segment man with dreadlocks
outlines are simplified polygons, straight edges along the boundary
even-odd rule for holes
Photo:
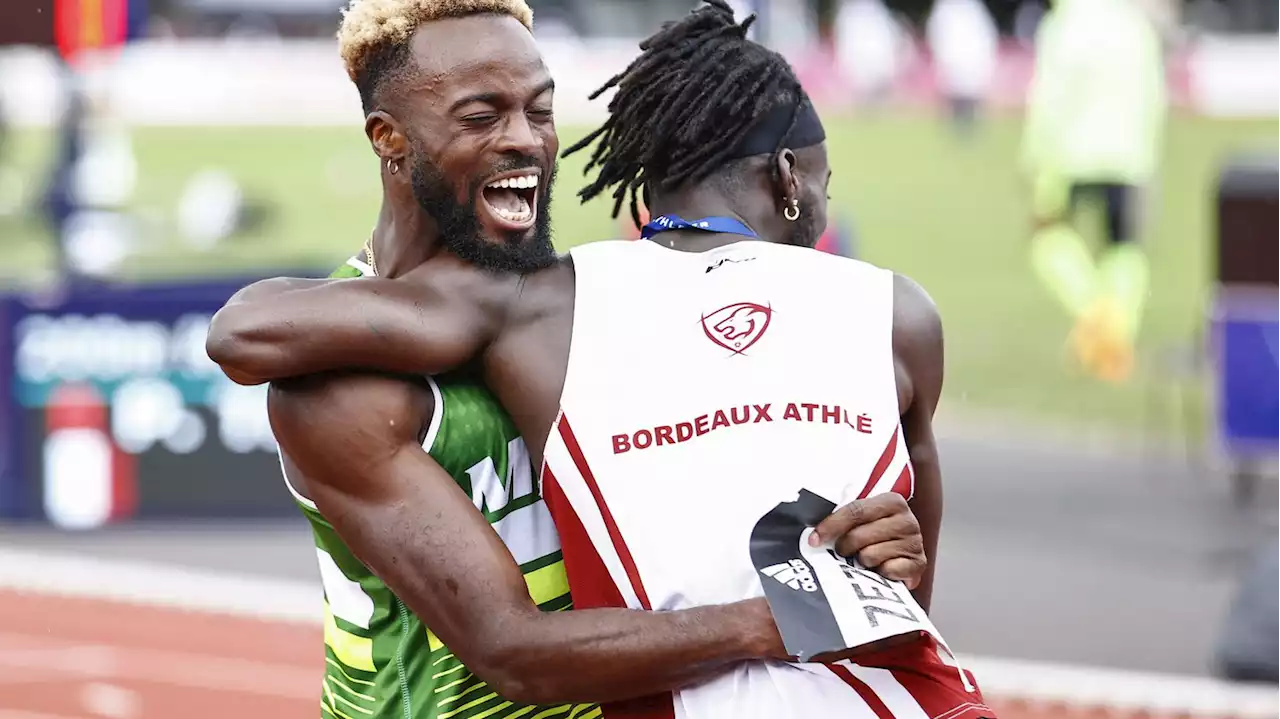
[[[811,250],[825,221],[828,171],[822,124],[785,59],[745,38],[751,20],[738,24],[723,0],[714,0],[642,43],[642,56],[599,91],[617,87],[608,122],[569,152],[598,143],[588,166],[599,174],[581,193],[585,199],[611,191],[615,215],[628,200],[635,219],[640,196],[656,217],[644,227],[645,242],[608,241],[579,248],[550,268],[522,273],[497,273],[455,262],[432,261],[396,280],[322,281],[223,309],[210,332],[211,356],[242,382],[272,381],[350,367],[433,375],[467,365],[477,369],[514,420],[541,469],[541,490],[556,522],[576,608],[685,611],[704,605],[748,606],[765,598],[781,637],[750,648],[700,647],[707,664],[701,681],[658,695],[653,668],[646,665],[629,701],[604,705],[604,716],[738,719],[811,716],[992,717],[970,676],[955,665],[928,617],[933,565],[901,582],[893,563],[920,551],[934,558],[941,512],[940,472],[930,423],[942,383],[942,335],[936,309],[918,286],[885,270]],[[866,521],[908,503],[924,528],[921,545],[888,552],[882,545],[893,528]],[[831,307],[851,307],[849,317],[832,317]],[[876,541],[880,557],[861,549]]]

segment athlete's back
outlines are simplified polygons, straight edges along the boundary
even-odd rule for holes
[[[872,576],[819,576],[799,537],[776,565],[753,566],[756,527],[761,518],[806,490],[836,504],[892,490],[911,497],[913,476],[900,427],[893,349],[893,274],[866,264],[802,248],[750,241],[702,253],[677,252],[651,242],[605,242],[573,251],[576,282],[572,343],[558,422],[546,447],[543,490],[560,530],[576,605],[676,609],[764,596],[762,581],[776,582],[787,591],[825,595],[825,611],[842,636],[935,630],[902,586]],[[955,669],[944,665],[928,639],[896,654],[916,671],[911,677],[868,665],[753,663],[657,702],[655,717],[808,717],[821,710],[867,717],[881,703],[898,716],[928,717],[954,711],[957,719],[972,711],[989,715],[976,691],[970,692]],[[838,594],[878,594],[884,601],[858,604],[857,616],[833,609]]]
[[[325,594],[325,626],[326,664],[320,713],[327,719],[397,719],[542,717],[546,719],[592,719],[600,716],[600,708],[590,705],[533,707],[506,701],[463,665],[401,600],[353,554],[313,503],[289,486],[312,528]],[[425,378],[433,397],[433,415],[424,440],[424,449],[448,472],[485,515],[522,569],[532,598],[544,611],[560,611],[571,607],[558,538],[544,502],[534,485],[527,449],[503,409],[483,386],[461,377]],[[337,279],[371,275],[370,267],[357,256],[331,275]]]

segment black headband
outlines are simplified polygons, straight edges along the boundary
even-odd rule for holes
[[[796,111],[796,103],[784,103],[774,106],[759,119],[727,159],[733,160],[763,154],[772,154],[781,146],[797,149],[818,144],[825,140],[825,133],[821,122],[811,102],[802,94],[797,100],[800,104],[799,112],[792,127],[792,119]]]

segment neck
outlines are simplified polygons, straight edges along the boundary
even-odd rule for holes
[[[432,257],[439,249],[438,234],[434,223],[415,204],[412,210],[397,211],[396,204],[388,198],[384,198],[377,222],[372,233],[372,246],[379,276],[392,279],[409,272]]]
[[[767,221],[760,214],[759,208],[747,209],[748,204],[727,195],[723,190],[703,185],[666,196],[652,197],[651,216],[676,215],[691,221],[712,216],[730,217],[739,220],[756,232],[763,239],[767,239],[766,232]],[[662,242],[675,249],[691,251],[702,251],[749,239],[741,235],[692,231],[673,231],[663,233],[654,239]]]

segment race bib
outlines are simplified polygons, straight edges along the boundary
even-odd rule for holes
[[[756,523],[750,539],[750,554],[788,653],[805,663],[815,655],[857,648],[883,639],[922,631],[928,632],[944,644],[940,634],[903,583],[886,578],[836,554],[829,546],[811,547],[808,542],[813,527],[834,511],[836,504],[806,490],[801,490],[796,501],[780,503]]]

